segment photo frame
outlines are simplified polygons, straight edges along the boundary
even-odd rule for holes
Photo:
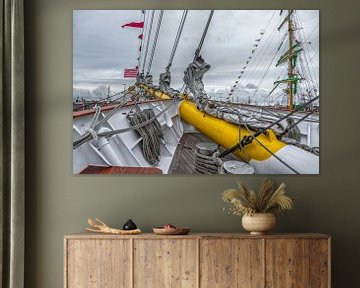
[[[319,12],[314,10],[92,10],[75,10],[73,16],[73,62],[73,174],[315,174],[319,173]],[[306,21],[301,23],[301,15]],[[219,54],[218,49],[225,52]]]

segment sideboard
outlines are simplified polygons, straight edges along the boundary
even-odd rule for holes
[[[258,236],[243,234],[214,234],[205,233],[180,236],[160,236],[153,234],[144,234],[128,236],[120,236],[96,234],[85,234],[65,235],[64,240],[64,288],[71,288],[170,288],[174,287],[189,288],[234,288],[238,287],[251,288],[297,288],[327,288],[331,286],[331,250],[330,237],[322,234],[274,234]]]

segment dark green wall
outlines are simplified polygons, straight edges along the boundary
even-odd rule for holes
[[[190,225],[195,232],[241,232],[240,218],[229,215],[222,210],[224,205],[220,199],[220,192],[234,185],[236,178],[241,178],[251,185],[257,184],[262,177],[200,176],[142,176],[80,177],[72,174],[72,9],[123,9],[160,7],[174,9],[188,8],[247,9],[259,8],[266,9],[320,9],[321,27],[321,170],[320,176],[279,176],[273,177],[277,182],[284,181],[288,187],[288,193],[298,196],[295,210],[279,220],[278,232],[323,232],[333,236],[333,287],[358,287],[360,231],[359,218],[360,188],[359,173],[359,99],[358,87],[359,79],[360,25],[357,1],[285,1],[135,1],[123,1],[75,0],[27,0],[25,5],[26,19],[26,100],[27,104],[26,127],[26,180],[26,287],[41,288],[63,288],[63,234],[83,231],[88,216],[99,218],[114,226],[120,226],[128,218],[132,218],[146,232],[153,226],[168,222],[178,225]]]

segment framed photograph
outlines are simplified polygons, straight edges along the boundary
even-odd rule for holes
[[[73,10],[73,174],[319,174],[320,95],[319,78],[319,10]]]

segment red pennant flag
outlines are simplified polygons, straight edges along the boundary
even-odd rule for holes
[[[143,39],[143,34],[140,34],[138,37],[138,39]]]
[[[125,24],[121,26],[122,28],[127,27],[139,28],[143,28],[144,24],[144,22],[131,22],[126,24]]]

